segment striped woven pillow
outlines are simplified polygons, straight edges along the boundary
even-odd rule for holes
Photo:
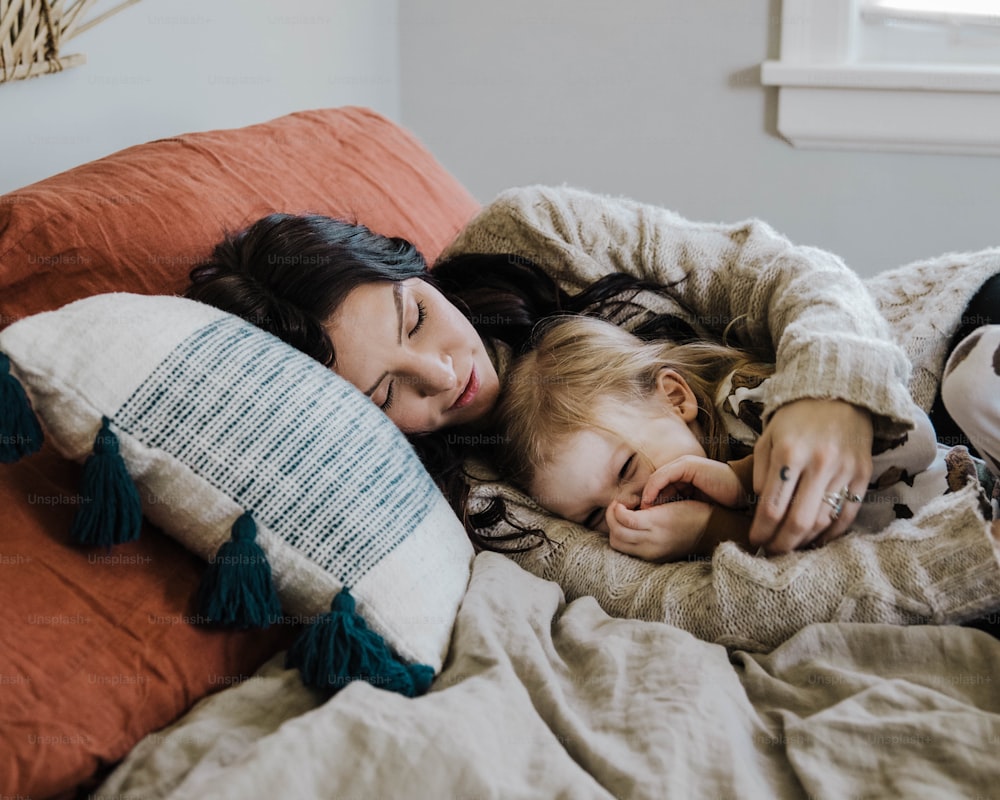
[[[119,294],[98,295],[19,321],[0,333],[0,352],[9,357],[12,375],[19,379],[44,430],[65,457],[87,462],[75,533],[83,544],[126,541],[140,522],[127,480],[133,479],[144,515],[212,565],[203,604],[210,621],[241,625],[266,624],[279,610],[268,596],[272,579],[284,614],[300,615],[316,622],[293,657],[309,683],[335,689],[349,680],[364,679],[413,695],[423,690],[444,660],[454,618],[468,580],[473,549],[461,525],[404,437],[371,401],[330,370],[248,322],[206,305],[178,297]],[[385,641],[405,674],[387,674],[370,641]],[[1,410],[8,442],[32,437],[10,429],[13,400]]]

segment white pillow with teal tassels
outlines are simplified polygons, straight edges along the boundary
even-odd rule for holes
[[[16,322],[0,333],[0,459],[9,462],[37,450],[43,431],[65,457],[87,462],[73,537],[83,545],[112,545],[138,536],[141,513],[210,563],[200,592],[200,614],[213,623],[243,627],[265,626],[281,613],[317,617],[288,652],[308,685],[335,690],[356,678],[412,696],[424,692],[444,661],[456,612],[467,587],[473,550],[463,528],[404,437],[363,394],[322,365],[246,321],[209,306],[179,297],[118,294],[98,295]]]

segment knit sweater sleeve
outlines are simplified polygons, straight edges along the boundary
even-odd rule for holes
[[[870,410],[874,415],[877,435],[892,435],[909,428],[908,362],[902,350],[890,340],[887,326],[860,280],[838,257],[818,249],[795,246],[761,221],[751,220],[734,224],[694,223],[660,207],[570,188],[536,186],[505,191],[475,218],[445,252],[444,257],[461,253],[512,253],[535,261],[569,291],[577,292],[610,272],[622,272],[666,285],[695,325],[720,329],[740,317],[753,343],[775,354],[777,370],[765,419],[782,405],[803,398],[837,398]]]
[[[898,520],[877,535],[848,534],[821,548],[770,558],[755,556],[731,542],[721,544],[710,559],[694,557],[686,562],[654,564],[614,552],[602,535],[565,521],[535,517],[530,524],[543,524],[551,543],[512,557],[526,570],[560,585],[569,599],[591,595],[612,616],[667,622],[706,640],[732,647],[760,651],[772,649],[806,625],[817,622],[855,622],[896,624],[961,623],[1000,609],[1000,551],[989,534],[989,526],[979,514],[976,488],[971,486],[925,506],[912,520]]]

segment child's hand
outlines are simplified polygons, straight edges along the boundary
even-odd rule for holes
[[[705,532],[711,512],[711,506],[707,503],[694,500],[679,500],[641,510],[631,510],[618,501],[609,505],[605,515],[609,530],[609,542],[614,550],[649,561],[660,562],[678,560],[693,554],[703,554],[699,545]]]
[[[686,454],[677,458],[654,471],[648,479],[642,494],[640,510],[692,495],[691,489],[695,490],[695,498],[709,501],[731,508],[745,508],[748,504],[747,493],[732,468],[722,462]]]

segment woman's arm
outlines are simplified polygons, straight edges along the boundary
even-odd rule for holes
[[[873,413],[877,436],[888,426],[895,435],[910,427],[910,397],[905,386],[910,367],[901,349],[890,340],[886,324],[859,278],[837,257],[820,249],[796,246],[756,219],[731,225],[691,222],[663,208],[570,188],[536,186],[507,190],[477,216],[447,249],[445,257],[462,253],[513,253],[533,260],[572,293],[580,290],[613,271],[672,286],[668,291],[689,308],[698,326],[720,330],[737,317],[744,318],[755,344],[774,350],[777,367],[765,420],[780,406],[804,398],[839,398]],[[644,295],[642,301],[656,311],[676,311],[668,301]]]
[[[674,564],[654,564],[613,551],[603,535],[545,514],[504,484],[487,482],[473,486],[473,506],[498,492],[505,496],[521,525],[545,529],[549,543],[512,556],[524,569],[562,586],[568,600],[591,595],[613,616],[668,622],[708,641],[751,650],[770,650],[810,623],[831,621],[902,624],[940,624],[964,622],[1000,609],[1000,533],[981,517],[976,486],[944,496],[921,509],[913,519],[895,521],[880,534],[843,537],[825,547],[776,558],[758,558],[736,547],[720,546],[710,559],[700,557]],[[500,524],[494,535],[513,531]]]
[[[753,541],[787,551],[815,538],[830,522],[820,499],[850,472],[850,484],[865,485],[870,475],[871,436],[891,439],[911,427],[907,359],[889,337],[887,327],[858,277],[832,254],[813,248],[795,246],[764,223],[751,221],[730,225],[691,222],[658,207],[569,188],[530,187],[505,191],[461,233],[444,255],[473,252],[515,254],[534,261],[573,293],[607,274],[617,271],[666,284],[688,313],[680,312],[699,327],[720,330],[739,317],[754,345],[775,352],[776,374],[764,418],[769,424],[765,444],[758,452],[754,486],[763,498],[754,522]],[[669,300],[645,293],[640,301],[657,313],[680,310]],[[795,467],[795,492],[807,501],[792,507],[791,494],[779,477]],[[846,529],[857,510],[848,505],[832,533]],[[815,407],[814,400],[834,400],[843,402]]]

